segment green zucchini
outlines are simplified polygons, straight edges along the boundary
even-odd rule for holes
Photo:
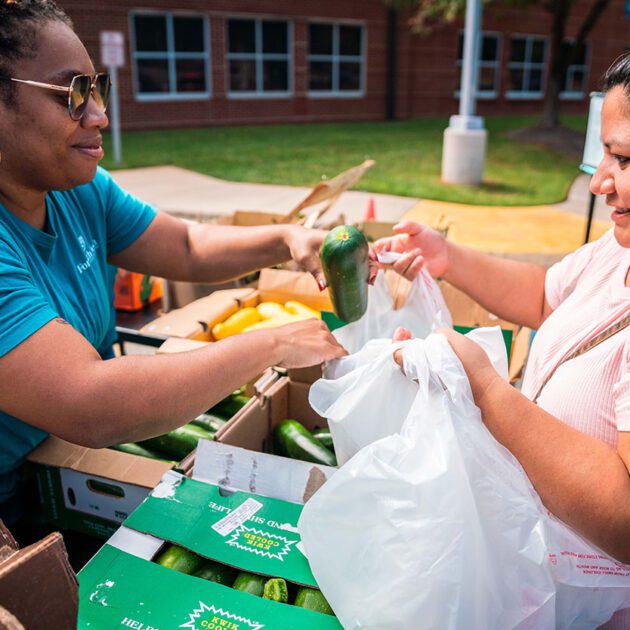
[[[334,451],[334,446],[333,442],[332,435],[329,429],[317,429],[311,433],[317,439],[325,446],[330,449]]]
[[[188,574],[193,574],[201,568],[205,561],[205,559],[186,549],[175,545],[170,545],[155,561],[157,564],[173,570]]]
[[[288,589],[286,581],[281,578],[271,578],[264,583],[263,598],[280,603],[288,603]]]
[[[215,433],[224,426],[227,422],[225,419],[218,416],[211,414],[205,413],[200,415],[196,418],[191,421],[190,424],[200,427],[212,433]]]
[[[330,615],[334,615],[334,612],[323,595],[320,590],[306,587],[300,587],[297,592],[294,604],[295,606],[321,613]]]
[[[246,572],[239,572],[232,586],[234,589],[254,595],[258,597],[262,597],[264,593],[265,578],[259,575]]]
[[[213,561],[207,560],[198,570],[193,573],[194,576],[230,587],[233,585],[236,575],[236,570],[227,566]]]
[[[214,440],[214,435],[198,426],[187,424],[163,435],[145,440],[140,443],[142,445],[160,452],[179,461],[196,448],[198,440],[202,438],[210,440]]]
[[[135,443],[123,443],[108,447],[111,449],[130,454],[163,461],[170,461],[165,459],[158,453]]]
[[[233,417],[250,399],[250,397],[243,394],[241,389],[234,392],[224,399],[208,410],[209,414],[215,415],[227,420]]]
[[[369,247],[366,239],[362,232],[353,226],[338,226],[329,232],[324,239],[320,255],[323,269],[335,313],[340,319],[347,323],[355,321],[361,318],[367,309],[368,295],[369,263]]]
[[[273,433],[274,450],[276,454],[329,466],[337,466],[336,456],[318,440],[301,424],[295,420],[289,419],[285,419],[277,425]]]

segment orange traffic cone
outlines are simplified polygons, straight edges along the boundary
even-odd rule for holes
[[[369,197],[364,217],[364,221],[376,221],[374,197]]]

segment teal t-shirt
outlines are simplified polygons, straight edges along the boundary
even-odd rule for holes
[[[55,317],[62,317],[87,339],[103,357],[107,357],[116,338],[113,287],[115,268],[108,264],[107,258],[127,248],[144,232],[156,214],[154,209],[120,188],[106,171],[99,168],[95,177],[90,183],[68,191],[52,191],[47,196],[47,231],[41,231],[22,221],[0,203],[0,357],[6,354]],[[46,438],[48,434],[0,410],[0,504],[15,491],[18,468],[27,454]],[[15,383],[27,396],[29,383]]]

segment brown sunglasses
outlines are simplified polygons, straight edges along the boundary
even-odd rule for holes
[[[77,75],[73,77],[69,87],[61,86],[28,80],[24,80],[11,77],[0,76],[0,80],[7,80],[35,87],[68,93],[68,112],[72,120],[78,121],[84,115],[90,95],[97,106],[102,112],[106,111],[111,89],[111,79],[108,73],[100,73],[93,76],[85,75]]]

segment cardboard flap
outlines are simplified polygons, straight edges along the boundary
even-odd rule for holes
[[[269,497],[297,503],[304,503],[336,472],[335,468],[253,451],[220,443],[201,440],[197,452],[192,478],[231,490],[243,490]]]
[[[13,551],[17,550],[19,547],[15,539],[2,520],[0,520],[0,550],[7,549]]]
[[[254,226],[286,223],[286,215],[252,210],[236,210],[232,216],[227,216],[221,217],[217,223],[240,226]]]
[[[125,527],[163,539],[192,550],[205,557],[252,572],[285,579],[301,584],[317,586],[301,546],[301,539],[296,525],[302,510],[302,505],[241,491],[226,495],[219,487],[170,473],[124,523]]]
[[[352,186],[368,170],[376,163],[372,160],[366,160],[361,164],[344,171],[330,180],[322,182],[316,185],[306,198],[295,207],[291,211],[285,218],[285,222],[293,222],[301,210],[305,208],[339,196],[343,192]]]
[[[140,457],[109,449],[92,449],[67,442],[55,436],[49,436],[40,446],[30,453],[27,459],[33,463],[61,468],[66,468],[87,474],[106,478],[123,483],[151,488],[155,487],[165,472],[172,467],[169,463]]]
[[[12,554],[11,557],[0,563],[0,599],[26,628],[42,627],[68,629],[76,627],[78,590],[77,580],[69,564],[62,536],[58,533],[51,533],[44,539]]]
[[[281,628],[285,630],[343,630],[335,617],[272,601],[164,567],[136,556],[106,544],[81,572],[80,613],[79,628],[107,629],[127,627],[139,630],[187,628],[200,629],[248,630]],[[58,630],[58,627],[48,625],[50,629]]]
[[[508,376],[509,382],[514,383],[522,375],[528,354],[531,341],[531,329],[524,327],[518,332],[515,338],[513,344]]]

